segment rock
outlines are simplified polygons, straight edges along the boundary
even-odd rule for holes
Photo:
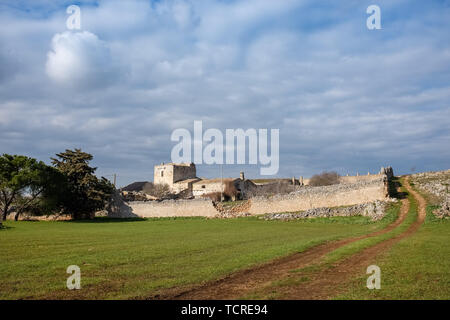
[[[234,206],[230,207],[224,207],[223,203],[219,202],[215,203],[213,203],[215,207],[219,212],[220,213],[216,216],[219,218],[233,218],[238,217],[249,216],[248,210],[250,209],[251,205],[251,201],[249,200]]]
[[[436,216],[437,217],[443,219],[441,218],[446,218],[450,217],[450,197],[448,197],[441,203],[441,207],[433,211],[433,212]]]
[[[345,216],[356,216],[360,215],[369,217],[373,220],[379,220],[384,217],[388,201],[378,201],[373,202],[343,207],[339,207],[329,208],[325,207],[306,210],[301,212],[289,213],[279,213],[267,214],[261,217],[262,219],[269,220],[284,220],[284,221],[308,218],[326,217]]]
[[[440,207],[432,212],[437,218],[446,218],[450,217],[450,169],[445,171],[431,172],[420,173],[412,175],[412,181],[417,188],[421,191],[430,196],[434,197],[432,203],[439,203]]]

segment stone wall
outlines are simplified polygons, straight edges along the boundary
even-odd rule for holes
[[[31,215],[27,213],[26,213],[19,215],[18,220],[21,221],[68,221],[73,219],[70,215],[55,215],[57,214],[39,216]],[[15,212],[8,215],[6,220],[11,220],[11,221],[15,220]]]
[[[377,173],[379,174],[367,174],[363,175],[347,176],[341,176],[339,179],[341,184],[342,183],[351,184],[356,183],[362,181],[369,181],[376,180],[383,177],[386,174],[382,173]],[[301,178],[299,179],[303,181],[303,185],[309,185],[310,179],[311,178]]]
[[[385,175],[381,175],[376,179],[367,179],[353,183],[349,183],[320,187],[303,187],[292,193],[284,195],[277,195],[269,198],[261,197],[256,197],[251,199],[246,207],[247,212],[241,212],[247,214],[256,215],[269,213],[290,212],[295,212],[314,208],[346,206],[372,202],[378,200],[385,200],[388,196],[387,180]],[[212,217],[219,217],[223,215],[219,209],[218,211],[210,199],[177,200],[130,202],[126,203],[116,198],[108,210],[108,217],[191,217],[195,216]]]
[[[351,184],[359,182],[365,182],[377,180],[383,177],[383,175],[379,174],[372,174],[370,175],[348,176],[341,176],[339,179],[341,184],[342,183]]]
[[[387,201],[383,201],[377,200],[373,202],[366,203],[349,206],[342,206],[330,208],[326,207],[310,209],[301,212],[283,213],[270,213],[262,216],[263,219],[268,220],[283,220],[283,221],[309,218],[326,217],[340,217],[361,216],[365,216],[370,218],[374,221],[382,219],[385,215],[387,206],[390,202],[397,201],[394,199]]]
[[[377,200],[385,200],[388,196],[387,182],[384,176],[380,176],[377,180],[362,181],[351,184],[350,183],[319,187],[305,187],[293,193],[282,195],[277,195],[270,198],[258,197],[252,199],[249,213],[253,215],[282,212],[293,212],[315,208],[326,207],[333,207],[360,204],[370,202]]]
[[[156,201],[134,202],[125,203],[129,207],[129,211],[122,209],[129,217],[131,215],[145,218],[158,217],[192,217],[196,216],[209,217],[214,217],[220,213],[215,208],[212,201],[209,199],[194,199],[192,200],[176,200]],[[107,215],[111,217],[113,215]]]
[[[446,171],[420,173],[412,175],[411,178],[414,185],[427,195],[427,200],[430,204],[439,206],[440,207],[432,211],[436,217],[450,219],[450,170],[444,170]]]

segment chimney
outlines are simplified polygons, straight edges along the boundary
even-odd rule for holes
[[[240,178],[241,180],[245,180],[244,173],[245,172],[240,172]]]

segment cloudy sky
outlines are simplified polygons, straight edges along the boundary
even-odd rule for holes
[[[117,173],[119,186],[134,181],[152,180],[154,164],[170,161],[171,148],[176,144],[169,139],[174,129],[183,128],[193,131],[193,120],[202,120],[204,128],[244,128],[280,128],[280,168],[278,176],[309,176],[323,170],[335,170],[342,174],[375,172],[383,165],[392,165],[397,173],[449,169],[450,162],[450,1],[446,0],[370,0],[327,1],[307,0],[160,0],[98,1],[0,0],[0,153],[26,154],[49,163],[49,157],[67,148],[80,148],[94,155],[99,174],[106,175]],[[81,30],[68,30],[66,8],[73,3],[81,7]],[[367,6],[377,4],[381,9],[381,30],[367,30]],[[260,167],[253,165],[224,167],[225,176],[237,176],[243,169],[249,177],[258,177]],[[220,175],[218,166],[203,166],[198,167],[198,176],[212,177]]]

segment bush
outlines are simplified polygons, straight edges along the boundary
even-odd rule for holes
[[[326,171],[319,174],[314,175],[310,180],[309,183],[310,186],[324,186],[336,184],[339,184],[340,175],[336,172],[332,171],[333,172],[326,172]]]
[[[239,193],[235,186],[233,181],[227,181],[226,183],[225,181],[224,192],[224,196],[229,199],[234,199],[238,194]]]
[[[295,186],[284,181],[278,181],[276,182],[264,185],[258,186],[247,193],[247,196],[251,198],[252,197],[263,196],[268,197],[266,196],[271,196],[279,194],[288,194],[294,191],[295,191]]]
[[[162,184],[146,183],[142,191],[146,194],[159,198],[163,198],[169,195],[170,193],[170,188],[168,184]]]
[[[221,193],[219,192],[210,192],[212,193],[208,193],[201,196],[204,198],[209,198],[213,201],[216,202],[220,202],[221,198]]]

